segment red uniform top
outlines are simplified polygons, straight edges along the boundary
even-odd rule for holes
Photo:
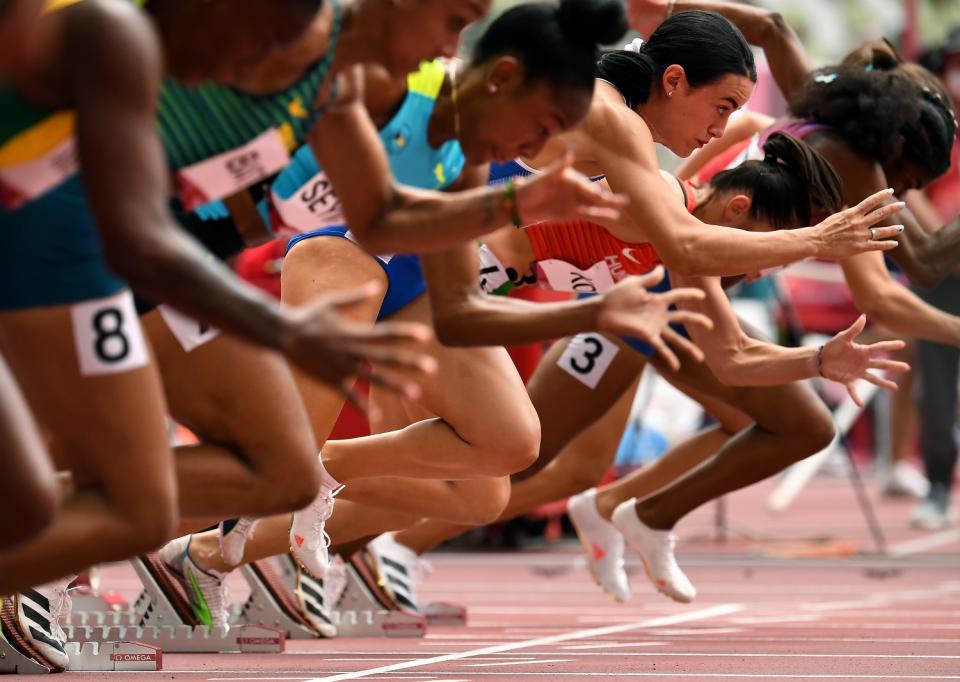
[[[571,221],[559,223],[542,223],[525,228],[537,261],[561,260],[583,270],[602,262],[606,264],[615,282],[629,275],[642,274],[648,272],[661,263],[659,256],[651,243],[629,243],[615,237],[603,227],[588,221]],[[686,181],[678,180],[684,195],[686,209],[692,213],[696,207],[696,194],[694,185]]]

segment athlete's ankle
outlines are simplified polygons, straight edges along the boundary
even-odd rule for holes
[[[199,569],[206,571],[215,571],[221,573],[230,572],[233,567],[228,566],[222,559],[219,536],[215,533],[203,533],[194,535],[188,547],[188,556]]]
[[[655,498],[651,501],[638,501],[635,505],[634,510],[637,517],[642,523],[653,530],[666,531],[672,530],[679,519],[674,518],[657,504]]]
[[[602,518],[608,521],[612,519],[613,513],[617,506],[624,501],[611,490],[598,490],[595,497],[595,504],[597,511]]]

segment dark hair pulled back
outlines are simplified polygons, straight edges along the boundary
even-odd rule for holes
[[[852,148],[884,165],[906,161],[915,163],[936,178],[950,167],[950,156],[957,127],[954,110],[935,77],[920,66],[892,61],[889,55],[878,52],[879,57],[867,62],[851,58],[846,64],[825,68],[813,73],[806,86],[791,103],[790,110],[794,116],[813,120],[827,125],[839,132]]]
[[[597,76],[613,84],[624,97],[629,107],[633,108],[649,100],[652,85],[670,66],[676,64],[682,67],[691,86],[698,87],[712,83],[728,73],[745,76],[756,83],[757,75],[753,53],[740,31],[724,17],[714,12],[691,10],[674,14],[663,22],[637,52],[617,50],[603,54],[597,65]]]
[[[559,4],[551,2],[533,2],[520,4],[505,11],[490,24],[479,39],[474,49],[471,63],[480,64],[504,55],[514,56],[524,65],[525,85],[545,81],[556,87],[592,91],[595,77],[595,64],[601,45],[612,43],[622,37],[628,29],[626,8],[623,0],[561,0]]]
[[[819,213],[830,214],[837,212],[842,207],[842,182],[830,164],[809,145],[786,133],[776,132],[769,137],[764,145],[765,159],[747,161],[732,169],[720,172],[711,180],[711,187],[717,191],[741,191],[752,196],[750,217],[759,220],[766,220],[776,228],[792,228],[811,225],[813,208]]]

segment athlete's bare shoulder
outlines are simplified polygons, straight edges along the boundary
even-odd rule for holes
[[[605,150],[618,153],[628,153],[632,156],[640,157],[639,151],[654,150],[653,136],[641,116],[626,106],[620,93],[610,85],[602,81],[598,81],[590,111],[579,131],[582,141],[578,148],[593,150],[594,156],[600,155]]]
[[[99,90],[104,90],[107,83],[131,89],[152,84],[162,62],[161,51],[149,19],[128,0],[84,0],[68,4],[52,12],[48,12],[35,22],[30,40],[34,45],[29,62],[21,62],[11,75],[23,95],[35,105],[54,108],[71,106],[75,104],[80,82],[89,83],[88,75],[95,74]]]

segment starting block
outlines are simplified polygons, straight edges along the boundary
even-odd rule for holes
[[[63,627],[71,642],[88,643],[101,643],[131,639],[173,653],[211,653],[230,652],[253,653],[281,653],[285,648],[286,633],[281,629],[255,624],[210,628],[198,623],[186,598],[156,556],[145,556],[133,560],[132,564],[145,588],[131,609],[123,611],[76,612],[70,619],[71,625]]]
[[[70,660],[67,671],[72,672],[154,672],[162,670],[162,651],[157,647],[131,641],[116,641],[103,643],[89,642],[84,643],[68,642],[64,648]],[[4,638],[0,636],[0,674],[51,674],[52,669],[23,654]]]
[[[322,636],[312,627],[300,613],[292,598],[296,578],[295,569],[289,561],[279,557],[264,560],[243,566],[240,570],[250,589],[250,595],[244,605],[234,609],[231,623],[237,626],[259,625],[280,629],[291,639],[316,639]],[[289,575],[293,571],[292,579]]]
[[[33,674],[48,674],[52,672],[51,669],[22,654],[7,641],[2,637],[0,637],[0,674],[16,674],[20,675]]]
[[[379,590],[373,590],[367,585],[376,585],[376,580],[356,554],[346,565],[347,581],[344,591],[332,610],[332,618],[340,636],[351,637],[383,636],[392,637],[423,637],[426,632],[426,617],[419,615],[392,609],[391,605],[379,594]]]
[[[133,641],[120,641],[101,644],[93,642],[82,643],[69,642],[65,648],[70,660],[67,672],[86,671],[136,672],[150,672],[162,670],[162,651],[157,647]]]

